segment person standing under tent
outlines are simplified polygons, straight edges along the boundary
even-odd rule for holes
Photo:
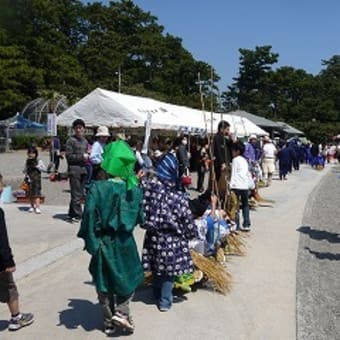
[[[81,200],[83,196],[86,179],[87,176],[86,163],[89,157],[88,151],[88,142],[84,136],[85,130],[85,122],[81,119],[77,119],[71,124],[74,131],[74,135],[67,139],[65,150],[66,159],[68,164],[68,172],[70,184],[71,197],[68,214],[68,220],[71,222],[78,222],[81,220],[82,214]]]
[[[241,228],[240,224],[239,213],[237,212],[236,218],[236,222],[238,229],[245,231],[249,231],[251,226],[249,210],[249,204],[248,200],[249,194],[249,190],[252,190],[256,187],[253,181],[249,170],[249,166],[247,160],[243,156],[245,148],[243,143],[239,142],[232,146],[232,153],[233,157],[232,164],[232,169],[230,183],[230,189],[235,193],[239,200],[242,204],[243,226]]]
[[[61,145],[60,140],[58,136],[53,136],[51,140],[49,154],[50,152],[50,162],[47,169],[47,173],[50,173],[52,168],[53,168],[53,172],[56,174],[58,174],[60,163],[61,154],[60,156],[61,149]]]
[[[204,182],[205,174],[209,169],[209,145],[207,140],[203,140],[201,144],[201,147],[199,151],[199,162],[197,168],[198,177],[197,180],[197,191],[202,192],[204,191]]]
[[[227,182],[230,178],[231,170],[231,162],[232,158],[231,153],[231,149],[232,141],[230,137],[230,125],[227,121],[221,120],[218,125],[218,131],[215,135],[213,139],[213,154],[215,179],[218,189],[219,198],[222,202],[222,207],[223,207],[227,190]]]
[[[103,156],[104,148],[110,135],[108,128],[105,126],[99,126],[98,128],[95,136],[97,139],[93,144],[91,150],[91,151],[89,158],[90,162],[91,160],[92,168],[92,180],[95,180],[101,177],[102,170],[100,166],[103,160]]]
[[[174,144],[177,149],[176,154],[179,164],[179,174],[180,178],[183,175],[187,175],[189,170],[190,165],[187,148],[188,140],[186,136],[182,136],[177,139]]]

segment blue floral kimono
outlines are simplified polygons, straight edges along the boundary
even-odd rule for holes
[[[155,274],[160,275],[179,276],[185,273],[189,273],[193,271],[193,264],[188,245],[189,240],[198,237],[198,232],[193,220],[192,214],[189,208],[189,203],[187,195],[183,192],[178,190],[174,182],[159,179],[155,178],[143,180],[142,185],[144,193],[143,205],[144,211],[144,223],[142,227],[146,229],[142,257],[143,266],[145,271],[151,271]]]

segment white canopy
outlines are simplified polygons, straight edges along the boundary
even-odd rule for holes
[[[104,125],[109,127],[132,128],[143,127],[147,118],[148,113],[152,113],[152,128],[157,129],[193,132],[201,132],[206,131],[205,116],[207,120],[207,130],[210,131],[211,114],[209,112],[203,113],[202,111],[181,106],[166,103],[148,98],[128,95],[105,90],[97,88],[61,114],[57,118],[57,124],[63,126],[71,126],[73,121],[78,118],[83,119],[87,126],[95,126]],[[268,134],[245,118],[223,114],[224,115],[213,113],[213,129],[216,133],[218,123],[222,117],[230,123],[233,132],[239,136],[247,136],[251,134],[263,135]]]
[[[256,125],[246,118],[229,114],[223,113],[213,113],[213,132],[217,132],[218,125],[221,120],[227,121],[230,125],[231,134],[232,133],[239,137],[249,136],[253,134],[260,136],[268,135],[268,132],[267,132]],[[207,116],[208,126],[208,132],[211,128],[211,117],[210,112]]]
[[[134,114],[132,110],[129,109],[127,105],[121,103],[115,99],[116,93],[97,88],[72,106],[66,110],[57,117],[57,124],[63,126],[71,126],[74,120],[80,118],[84,120],[87,126],[94,126],[105,125],[111,127],[138,127],[144,124],[144,120],[140,115]],[[123,100],[125,98],[121,95]]]

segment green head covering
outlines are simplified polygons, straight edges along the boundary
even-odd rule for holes
[[[121,141],[112,142],[105,146],[103,156],[103,160],[101,166],[107,173],[113,176],[119,177],[127,181],[127,185],[128,191],[138,184],[138,180],[134,173],[134,169],[136,158],[133,152],[129,146],[125,141],[119,140]]]

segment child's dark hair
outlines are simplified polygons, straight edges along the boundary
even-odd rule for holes
[[[243,154],[245,150],[245,145],[241,142],[240,141],[232,145],[232,150],[236,152],[239,152],[240,155],[244,155]]]
[[[38,156],[38,151],[36,147],[32,146],[28,148],[27,153],[28,154],[35,154],[35,158],[39,157]]]

